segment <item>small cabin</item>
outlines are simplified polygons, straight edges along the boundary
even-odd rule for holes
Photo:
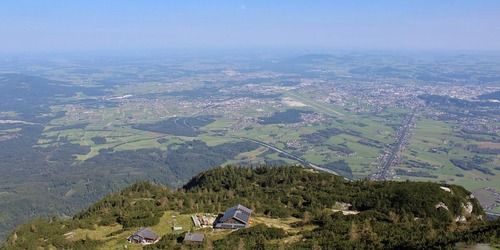
[[[204,240],[205,236],[204,234],[200,233],[191,233],[189,232],[185,234],[183,242],[185,244],[202,244]]]
[[[252,210],[242,205],[239,204],[226,210],[224,214],[214,222],[214,228],[221,229],[238,229],[247,227],[250,223],[250,217],[252,213]]]
[[[147,228],[141,228],[136,232],[132,235],[127,238],[128,241],[132,243],[142,244],[146,245],[149,244],[153,244],[159,241],[160,237],[154,232],[151,230]]]

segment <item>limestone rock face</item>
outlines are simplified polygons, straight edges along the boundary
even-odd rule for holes
[[[457,216],[455,220],[456,222],[461,223],[465,223],[467,222],[467,218],[469,218],[472,216],[473,208],[473,204],[470,202],[466,202],[468,203],[461,203],[462,210],[462,214]]]
[[[350,209],[352,206],[353,205],[349,203],[339,202],[335,202],[335,206],[339,208],[341,210],[350,210]]]
[[[473,210],[473,206],[471,202],[467,202],[464,206],[463,202],[462,205],[464,216],[470,216],[472,214]]]
[[[444,191],[452,193],[450,192],[452,192],[450,188],[442,186],[440,186],[440,189],[444,190]]]
[[[460,215],[456,217],[455,221],[460,223],[464,223],[468,221],[467,220],[465,216],[461,215]]]
[[[448,208],[445,204],[446,203],[440,202],[436,204],[435,207],[437,209],[442,208],[446,210],[450,210]]]

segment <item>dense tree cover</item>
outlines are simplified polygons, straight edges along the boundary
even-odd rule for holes
[[[76,241],[68,241],[64,235],[66,233],[70,230],[77,228],[85,228],[86,226],[77,221],[61,221],[54,218],[48,219],[50,220],[38,219],[31,222],[31,223],[22,225],[17,228],[15,233],[10,236],[5,243],[4,246],[0,246],[0,249],[38,249],[46,247],[50,247],[58,249],[70,249],[79,250],[94,249],[102,244],[102,242],[89,239],[84,239]]]
[[[42,112],[46,112],[50,111],[50,104],[55,97],[67,97],[72,96],[78,92],[82,92],[88,95],[101,95],[106,93],[99,88],[88,88],[76,86],[70,83],[57,80],[53,80],[41,77],[22,74],[10,73],[1,73],[0,78],[0,103],[1,111],[15,111],[19,113],[21,119],[27,119],[31,121],[38,121],[38,115]]]
[[[272,116],[268,117],[259,117],[259,123],[264,125],[273,124],[282,124],[297,123],[302,121],[302,114],[304,114],[313,113],[310,111],[308,111],[296,109],[288,109],[288,110],[281,112],[275,112]]]
[[[94,136],[96,137],[92,137],[91,140],[97,145],[104,144],[108,141],[107,140],[105,137],[99,136]]]
[[[0,189],[5,192],[0,200],[0,241],[4,240],[5,234],[13,230],[17,224],[25,223],[28,219],[39,216],[62,214],[73,214],[96,201],[111,192],[115,192],[140,180],[152,180],[159,183],[180,186],[193,176],[203,171],[220,165],[242,152],[250,151],[256,149],[259,145],[249,142],[224,143],[214,146],[210,146],[199,140],[191,141],[184,144],[177,144],[167,150],[153,149],[145,149],[118,151],[110,149],[104,149],[96,156],[83,162],[75,162],[75,155],[88,153],[91,148],[71,143],[65,139],[60,139],[60,144],[43,147],[34,147],[44,128],[38,125],[22,125],[22,130],[17,137],[9,140],[0,141],[0,176],[4,177],[0,183]],[[7,124],[2,125],[8,128]]]
[[[367,138],[363,138],[363,139],[358,140],[358,143],[368,146],[381,149],[384,147],[383,143],[382,143],[379,141]],[[392,126],[394,130],[397,126]]]
[[[474,153],[483,154],[488,154],[495,155],[500,154],[500,148],[496,148],[492,147],[491,148],[485,147],[479,147],[478,145],[472,144],[467,146],[467,150],[468,150]],[[494,140],[494,136],[492,139]],[[485,162],[480,162],[483,163]]]
[[[224,143],[219,145],[211,146],[200,140],[195,140],[169,146],[167,153],[168,157],[163,161],[171,168],[178,179],[187,180],[202,171],[221,165],[230,160],[242,152],[252,151],[258,148],[258,144],[251,142],[242,142]]]
[[[450,162],[457,167],[462,169],[465,170],[477,170],[485,174],[491,175],[495,175],[490,169],[483,167],[479,165],[474,162],[474,159],[470,160],[452,159],[450,159]]]
[[[187,176],[184,180],[178,179],[171,171],[164,161],[159,161],[155,154],[161,156],[162,150],[133,150],[121,152],[104,152],[89,160],[79,164],[75,164],[75,154],[87,154],[89,148],[61,140],[59,144],[45,147],[34,147],[43,129],[41,125],[23,125],[22,129],[16,138],[0,141],[0,169],[2,197],[0,201],[0,241],[4,240],[7,233],[11,231],[18,225],[33,217],[62,214],[66,215],[75,213],[111,192],[115,192],[140,180],[148,179],[153,180],[161,179],[163,183],[181,184],[188,180]],[[193,169],[193,175],[203,171],[203,169]]]
[[[164,210],[175,210],[182,213],[203,212],[223,212],[227,207],[240,203],[252,208],[257,214],[278,218],[293,216],[302,220],[294,225],[298,229],[310,226],[312,230],[287,232],[281,229],[271,228],[259,225],[232,233],[222,239],[212,242],[208,240],[203,247],[209,244],[214,249],[277,249],[287,240],[289,249],[367,249],[414,249],[447,248],[458,242],[483,242],[498,243],[499,221],[488,223],[478,219],[484,214],[476,199],[470,197],[470,193],[459,186],[447,185],[451,192],[444,191],[439,184],[416,182],[379,182],[364,180],[349,182],[340,177],[324,173],[319,173],[296,166],[286,167],[266,167],[248,168],[228,166],[207,171],[195,177],[181,189],[174,190],[147,182],[139,182],[117,193],[107,196],[70,220],[38,220],[20,227],[9,238],[5,246],[7,249],[26,248],[33,245],[47,246],[56,245],[75,249],[81,244],[90,248],[102,243],[88,240],[71,243],[62,236],[74,228],[92,228],[98,225],[122,224],[126,228],[153,225],[157,223]],[[148,249],[160,249],[164,247],[181,248],[182,236],[166,235],[158,244]],[[360,211],[358,215],[343,215],[335,210],[340,202],[352,203],[352,209]],[[455,223],[455,217],[463,214],[468,218],[468,223]],[[463,207],[468,201],[473,205],[472,214],[466,214]],[[440,202],[446,204],[447,209],[434,207]]]
[[[422,170],[416,171],[410,171],[403,169],[395,169],[396,175],[403,176],[423,177],[428,178],[432,178],[437,179],[438,177],[437,175],[433,175],[425,171],[420,171]]]
[[[236,248],[243,249],[249,249],[260,250],[272,248],[276,248],[277,244],[272,242],[273,240],[282,239],[289,235],[282,229],[269,227],[261,224],[254,227],[243,229],[230,234],[228,237],[213,242],[214,249],[232,249]]]
[[[348,163],[344,160],[337,160],[339,161],[330,162],[322,166],[325,168],[333,170],[341,175],[350,179],[353,178],[352,171]]]
[[[338,213],[334,214],[324,214],[321,218],[320,227],[310,232],[304,234],[304,240],[294,246],[298,248],[306,248],[314,246],[318,246],[322,249],[454,249],[455,244],[459,242],[465,242],[471,244],[478,242],[488,242],[492,244],[498,244],[500,226],[499,221],[474,225],[468,230],[454,222],[441,226],[434,224],[428,219],[415,220],[411,218],[392,215],[385,219],[374,219],[378,216],[342,216]]]
[[[497,108],[500,107],[500,104],[496,102],[482,101],[472,101],[446,96],[436,95],[424,94],[417,97],[423,100],[429,105],[447,112],[452,113],[456,115],[465,116],[471,117],[479,115],[496,115],[495,109],[499,109]],[[465,110],[471,111],[466,113],[462,113]],[[489,112],[480,112],[485,110]]]
[[[328,140],[330,137],[344,133],[344,131],[338,128],[329,128],[327,129],[319,130],[313,133],[300,135],[301,138],[310,143],[322,143]]]
[[[349,155],[355,153],[355,151],[351,150],[347,145],[343,144],[339,144],[337,145],[329,145],[327,146],[329,150],[337,152],[338,154],[345,155]]]
[[[213,249],[217,250],[238,249],[260,250],[273,248],[273,249],[277,248],[277,244],[272,242],[272,240],[278,240],[287,237],[288,235],[283,229],[268,227],[261,224],[256,226],[239,230],[232,233],[222,239],[213,241],[207,238],[205,239],[203,243],[183,243],[183,235],[172,234],[168,234],[162,237],[162,238],[157,244],[146,246],[144,250],[169,249],[173,250],[178,249]]]

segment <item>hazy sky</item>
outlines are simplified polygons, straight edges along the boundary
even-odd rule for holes
[[[288,0],[244,1],[234,0],[224,1],[206,0],[202,1],[180,0],[176,1],[162,0],[21,0],[0,0],[0,51],[7,52],[55,51],[66,50],[99,50],[193,48],[211,49],[232,48],[278,48],[339,49],[425,49],[476,50],[500,50],[500,0],[494,0],[350,0],[340,1]]]

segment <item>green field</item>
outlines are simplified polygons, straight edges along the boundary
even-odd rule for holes
[[[461,185],[470,190],[474,190],[486,187],[490,187],[500,191],[500,183],[497,176],[500,175],[500,171],[496,167],[499,159],[498,155],[479,154],[468,151],[464,146],[479,144],[481,141],[466,139],[458,135],[455,125],[440,121],[432,120],[421,117],[417,124],[408,146],[403,154],[403,163],[397,168],[409,171],[423,171],[437,177],[435,178],[399,176],[403,179],[414,179],[435,181],[439,181]],[[464,170],[454,165],[449,159],[471,159],[474,157],[484,157],[490,160],[482,165],[494,174],[486,174],[480,171],[474,170]],[[423,169],[415,168],[404,162],[405,160],[409,160],[427,164],[428,168]]]
[[[87,109],[80,107],[76,112],[74,105],[54,106],[53,111],[64,111],[68,114],[52,121],[46,127],[42,137],[38,141],[38,146],[43,147],[57,145],[62,139],[78,145],[89,147],[89,151],[84,154],[78,154],[76,159],[81,162],[96,157],[103,148],[114,152],[145,149],[155,149],[166,150],[171,146],[187,141],[200,140],[211,146],[241,141],[235,138],[244,137],[259,140],[283,149],[315,164],[321,165],[342,160],[348,163],[355,177],[365,177],[370,175],[378,164],[377,158],[385,146],[393,142],[394,124],[399,124],[406,110],[393,108],[374,114],[361,114],[347,113],[343,108],[319,101],[309,92],[285,92],[284,97],[302,104],[300,109],[314,112],[322,121],[300,124],[260,124],[254,121],[241,126],[239,120],[242,116],[255,119],[271,113],[286,110],[286,107],[277,107],[273,105],[260,105],[258,109],[244,106],[228,113],[224,110],[214,110],[211,115],[215,115],[215,121],[199,128],[200,134],[193,137],[180,136],[146,131],[133,128],[133,124],[142,124],[158,122],[171,117],[179,117],[202,113],[188,103],[183,107],[169,104],[175,103],[175,98],[162,99],[161,104],[169,108],[158,109],[137,103],[133,99],[119,107],[103,107],[99,109]],[[250,156],[244,156],[226,161],[226,164],[237,164],[243,162],[255,164],[262,163],[267,160],[280,160],[291,163],[295,161],[276,155],[272,152],[253,155],[249,152]],[[326,138],[324,142],[311,142],[304,140],[302,136],[334,127],[345,132]],[[159,92],[161,88],[155,89],[154,85],[146,85],[136,89],[130,86],[123,87],[116,90],[116,94],[132,93],[137,94]],[[344,155],[329,149],[329,145],[340,145],[354,152],[349,155]],[[380,149],[359,143],[363,140],[369,140],[380,144]],[[105,143],[95,144],[93,137],[105,137]],[[89,124],[81,128],[70,128],[85,122]],[[287,146],[292,142],[297,143],[293,149]]]

